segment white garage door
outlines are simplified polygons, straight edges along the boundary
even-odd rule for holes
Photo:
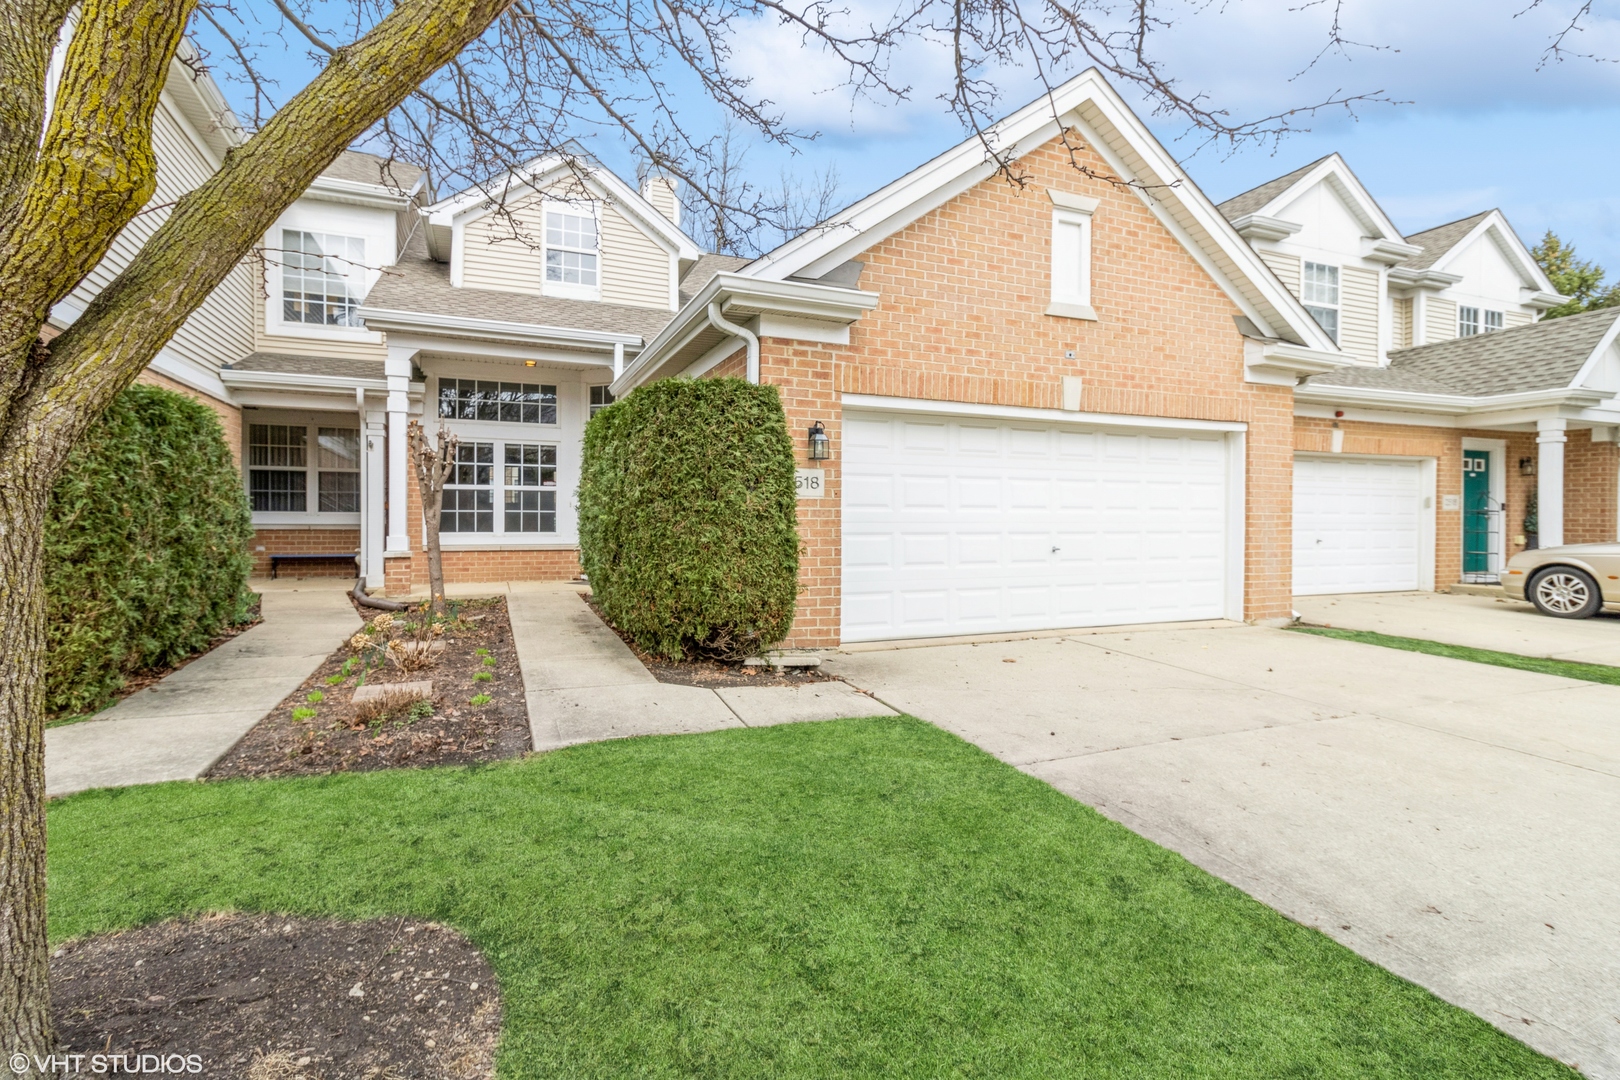
[[[1104,431],[916,415],[846,411],[844,423],[842,634],[849,641],[1212,618],[1224,616],[1228,563],[1227,449],[1224,433]]]
[[[1420,461],[1331,458],[1297,456],[1294,467],[1294,593],[1304,595],[1349,592],[1403,591],[1419,589],[1422,528],[1423,468]]]

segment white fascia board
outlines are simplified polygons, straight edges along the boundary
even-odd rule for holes
[[[1369,238],[1363,238],[1362,257],[1371,261],[1382,263],[1393,266],[1422,252],[1422,246],[1385,239]]]
[[[293,390],[309,392],[345,392],[351,396],[355,389],[384,392],[388,389],[386,378],[367,379],[355,377],[284,372],[225,369],[220,372],[221,382],[234,390]]]
[[[1247,430],[1247,423],[1234,421],[1216,421],[1121,414],[1073,412],[1066,410],[843,393],[840,400],[844,408],[963,416],[1074,425],[1156,429],[1238,432]]]
[[[1450,415],[1476,415],[1528,408],[1561,407],[1588,408],[1613,395],[1609,392],[1580,389],[1556,388],[1487,396],[1453,395],[1377,388],[1313,385],[1308,383],[1295,388],[1296,401],[1410,412],[1428,412]]]
[[[1280,341],[1261,341],[1245,338],[1245,381],[1255,383],[1295,386],[1301,378],[1355,365],[1355,361],[1342,352],[1319,350]]]
[[[369,329],[413,333],[439,338],[469,338],[511,342],[520,344],[611,349],[615,344],[640,348],[643,340],[640,335],[599,331],[374,308],[363,306],[357,312]]]
[[[1620,312],[1617,312],[1613,322],[1570,383],[1571,388],[1582,388],[1606,353],[1614,347],[1617,339],[1620,335]]]
[[[182,37],[166,76],[164,91],[170,94],[179,112],[214,154],[216,169],[227,151],[246,142],[248,136],[210,73],[201,67],[201,54],[188,37]]]
[[[598,198],[615,204],[648,235],[683,260],[696,260],[703,254],[694,241],[666,218],[641,195],[609,170],[581,157],[579,172],[574,172],[561,154],[551,154],[533,160],[520,169],[506,174],[486,187],[474,187],[440,201],[425,211],[431,225],[444,226],[466,223],[493,211],[496,204],[506,202],[515,190],[542,194],[551,181],[563,172],[568,172],[580,179]]]
[[[1277,242],[1284,240],[1302,230],[1303,225],[1278,218],[1255,214],[1247,214],[1232,220],[1233,229],[1247,240]]]
[[[1391,284],[1406,288],[1421,288],[1442,290],[1463,281],[1462,275],[1438,271],[1433,268],[1421,269],[1397,267],[1390,268],[1388,275]]]
[[[399,212],[409,208],[412,195],[386,185],[347,180],[323,175],[315,178],[302,197],[318,201]]]
[[[1552,292],[1544,292],[1539,290],[1521,289],[1520,293],[1522,305],[1545,311],[1568,301],[1572,298]]]
[[[738,273],[724,272],[716,274],[645,347],[611,387],[617,397],[646,382],[696,337],[711,326],[706,315],[709,304],[718,303],[724,316],[734,312],[751,317],[770,313],[846,326],[877,306],[880,298],[878,293],[813,283],[750,278]]]

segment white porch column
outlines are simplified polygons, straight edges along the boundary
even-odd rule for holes
[[[362,566],[366,588],[381,589],[385,584],[384,565],[386,518],[386,412],[373,406],[362,413],[362,439],[363,455],[362,489],[363,493]]]
[[[389,347],[385,367],[388,386],[387,405],[387,520],[386,552],[390,554],[406,554],[409,549],[409,528],[407,520],[408,465],[407,428],[409,403],[408,393],[414,358],[419,349],[405,347]]]
[[[614,345],[613,358],[613,372],[615,381],[622,376],[624,367],[625,348],[623,342],[616,342]]]
[[[1537,468],[1538,518],[1538,545],[1543,548],[1561,546],[1564,542],[1564,455],[1567,421],[1561,418],[1537,420],[1538,461]]]

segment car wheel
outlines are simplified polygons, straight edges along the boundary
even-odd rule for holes
[[[1527,594],[1533,605],[1543,614],[1560,618],[1586,618],[1596,614],[1603,602],[1597,582],[1584,571],[1567,567],[1554,567],[1539,572],[1532,579]]]

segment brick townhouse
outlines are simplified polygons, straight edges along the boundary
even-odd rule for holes
[[[1095,71],[1004,118],[988,136],[1015,163],[1011,180],[969,139],[755,261],[703,253],[682,231],[675,189],[656,175],[635,188],[602,167],[550,156],[483,189],[436,199],[418,169],[348,152],[269,231],[264,260],[214,296],[149,374],[210,400],[239,441],[261,572],[274,556],[332,554],[324,568],[398,595],[425,582],[421,510],[404,449],[410,419],[455,430],[462,444],[441,520],[450,580],[566,579],[578,573],[575,503],[583,428],[594,411],[656,378],[734,375],[780,386],[800,460],[801,600],[791,645],[1209,618],[1287,619],[1295,592],[1428,588],[1494,573],[1525,536],[1526,501],[1537,491],[1540,541],[1615,538],[1619,486],[1616,313],[1539,321],[1559,299],[1499,212],[1402,237],[1336,155],[1215,206]],[[214,91],[188,74],[159,112],[177,132],[158,198],[196,183],[240,134]]]

